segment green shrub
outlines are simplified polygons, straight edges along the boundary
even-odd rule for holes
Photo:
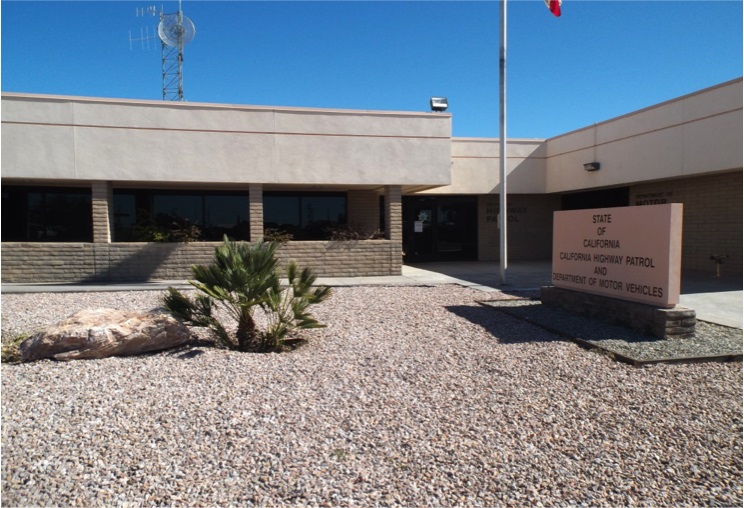
[[[188,219],[180,216],[174,212],[171,214],[159,214],[155,219],[151,218],[146,211],[139,210],[137,222],[133,229],[135,237],[133,241],[150,242],[195,242],[201,239],[202,232],[200,227],[193,223]]]
[[[19,346],[26,339],[31,335],[23,333],[6,340],[4,336],[2,340],[1,357],[2,363],[17,363],[22,361],[22,358]]]
[[[280,244],[284,244],[289,242],[293,240],[294,236],[292,233],[286,232],[282,230],[273,228],[266,228],[264,231],[264,241],[269,242]]]
[[[352,224],[347,225],[340,225],[336,227],[325,229],[331,241],[353,241],[373,239],[384,239],[384,232],[379,229],[371,232],[358,225]]]
[[[323,327],[308,312],[308,306],[324,301],[332,292],[327,286],[313,287],[316,277],[310,269],[299,270],[295,262],[289,262],[286,273],[288,281],[287,287],[281,288],[275,242],[262,242],[252,245],[241,242],[230,242],[226,236],[222,245],[216,248],[212,264],[192,267],[193,278],[190,282],[199,292],[193,300],[173,288],[169,288],[164,300],[165,307],[173,314],[191,325],[208,328],[225,347],[241,351],[281,351],[289,342],[288,335],[292,330]],[[215,309],[222,307],[237,323],[232,332],[215,316]],[[264,312],[269,324],[260,330],[256,318],[257,312]]]

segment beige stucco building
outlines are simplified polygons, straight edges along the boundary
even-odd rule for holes
[[[24,282],[168,279],[188,279],[190,264],[208,262],[221,235],[249,241],[289,233],[293,239],[280,248],[282,258],[292,258],[326,276],[399,275],[402,263],[431,260],[497,260],[499,251],[499,140],[451,137],[451,114],[371,111],[349,111],[67,97],[4,93],[2,97],[2,282]],[[684,204],[683,270],[715,270],[710,255],[727,254],[727,270],[742,272],[742,79],[736,80],[549,139],[510,139],[507,158],[509,260],[550,259],[554,210],[679,202]],[[600,170],[585,171],[584,164],[598,161]]]

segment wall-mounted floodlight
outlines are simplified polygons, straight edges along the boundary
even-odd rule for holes
[[[447,98],[443,97],[431,97],[430,104],[431,110],[437,112],[441,112],[445,111],[448,107],[448,103]]]
[[[588,163],[585,163],[583,166],[586,171],[596,171],[600,169],[600,163],[598,162],[592,162]]]

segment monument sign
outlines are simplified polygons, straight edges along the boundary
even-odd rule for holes
[[[679,202],[670,204],[564,211],[554,212],[552,275],[552,284],[557,287],[654,305],[660,307],[673,307],[679,302],[683,205]]]

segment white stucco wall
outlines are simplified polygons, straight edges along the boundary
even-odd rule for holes
[[[232,106],[208,104],[136,101],[2,94],[2,174],[4,178],[165,182],[200,182],[285,184],[396,185],[441,185],[450,183],[451,116],[447,114],[321,110]]]
[[[123,182],[248,183],[299,185],[397,185],[431,194],[497,194],[499,190],[499,140],[483,138],[451,138],[451,118],[449,114],[323,110],[41,96],[5,93],[2,100],[2,177],[15,179],[106,180]],[[717,173],[742,169],[742,79],[738,79],[547,140],[509,139],[507,163],[508,192],[518,194],[558,193]],[[582,165],[595,161],[601,163],[601,170],[587,173]]]
[[[547,140],[510,139],[508,143],[507,170],[507,192],[517,194],[550,193],[567,192],[691,176],[698,176],[742,168],[742,79],[737,79],[714,87]],[[499,194],[500,143],[498,139],[474,138],[452,138],[452,184],[426,191],[431,194]],[[584,171],[583,164],[598,161],[602,169],[594,172]]]
[[[500,143],[499,139],[481,138],[452,138],[452,184],[426,191],[427,194],[480,194],[499,193],[500,177]],[[507,184],[507,193],[543,193],[545,189],[544,141],[536,139],[510,139],[507,146],[508,154],[506,162]]]
[[[550,139],[546,140],[546,192],[561,192],[713,173],[742,168],[742,80],[738,79],[727,83]],[[588,172],[583,169],[583,164],[594,161],[601,163],[600,171]]]

